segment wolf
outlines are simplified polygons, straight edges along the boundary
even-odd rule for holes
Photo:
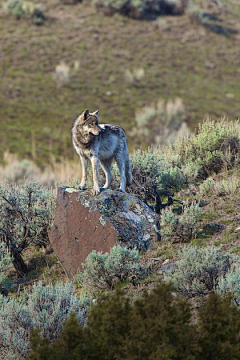
[[[81,189],[85,189],[87,174],[87,169],[89,160],[91,161],[93,176],[93,195],[96,195],[100,193],[99,180],[99,163],[100,163],[105,175],[105,184],[103,189],[109,188],[113,179],[111,171],[111,165],[113,160],[116,160],[120,173],[121,182],[119,191],[125,192],[125,187],[132,184],[132,175],[127,144],[126,134],[120,126],[107,124],[99,124],[98,119],[99,112],[98,110],[92,113],[90,113],[88,109],[81,113],[74,122],[72,128],[72,141],[75,149],[80,158],[82,170],[82,175],[79,187]]]

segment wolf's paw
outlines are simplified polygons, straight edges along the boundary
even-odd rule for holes
[[[95,196],[99,194],[100,193],[100,189],[98,188],[99,189],[94,189],[93,187],[92,192],[93,196]]]

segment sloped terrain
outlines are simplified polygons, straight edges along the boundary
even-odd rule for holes
[[[166,100],[181,97],[186,109],[186,120],[191,129],[209,113],[214,119],[224,115],[232,119],[239,117],[239,79],[240,75],[239,50],[240,11],[237,3],[229,2],[221,10],[212,3],[198,3],[206,8],[203,23],[188,14],[181,16],[166,16],[154,21],[139,21],[118,15],[111,17],[104,16],[86,2],[68,6],[56,0],[42,1],[47,21],[41,26],[36,26],[29,20],[16,18],[6,14],[0,9],[0,27],[1,91],[0,95],[1,107],[0,131],[1,135],[0,154],[7,149],[24,157],[30,157],[42,165],[48,162],[50,152],[57,158],[61,155],[72,158],[74,153],[70,138],[70,131],[73,120],[82,111],[87,108],[91,110],[100,109],[101,122],[119,124],[124,127],[128,134],[135,125],[135,110],[157,102],[159,98]],[[63,61],[67,67],[67,81],[56,81],[56,68]],[[144,74],[141,79],[132,81],[126,74],[127,69],[132,72],[137,69],[142,69]],[[144,147],[150,144],[139,144],[137,138],[129,138],[130,150],[140,145]]]

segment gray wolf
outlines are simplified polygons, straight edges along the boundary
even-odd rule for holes
[[[108,189],[113,179],[111,172],[111,164],[114,159],[116,160],[120,173],[121,184],[120,185],[120,191],[124,192],[126,186],[132,184],[132,175],[126,137],[124,130],[120,126],[107,124],[98,124],[98,110],[92,113],[89,112],[89,110],[85,110],[73,123],[72,132],[72,137],[73,145],[77,153],[80,157],[82,170],[82,176],[79,187],[81,189],[85,189],[86,183],[88,162],[91,161],[93,176],[93,194],[96,195],[100,193],[99,180],[99,163],[100,163],[105,175],[105,184],[103,188]]]

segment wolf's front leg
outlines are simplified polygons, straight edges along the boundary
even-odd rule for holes
[[[81,174],[81,183],[80,181],[79,189],[83,190],[84,189],[86,188],[87,171],[88,163],[88,159],[86,157],[82,156],[80,156],[81,164],[81,169],[82,173]]]
[[[93,195],[98,195],[100,193],[99,180],[99,162],[97,157],[95,156],[94,155],[91,159],[92,168],[93,174]]]

